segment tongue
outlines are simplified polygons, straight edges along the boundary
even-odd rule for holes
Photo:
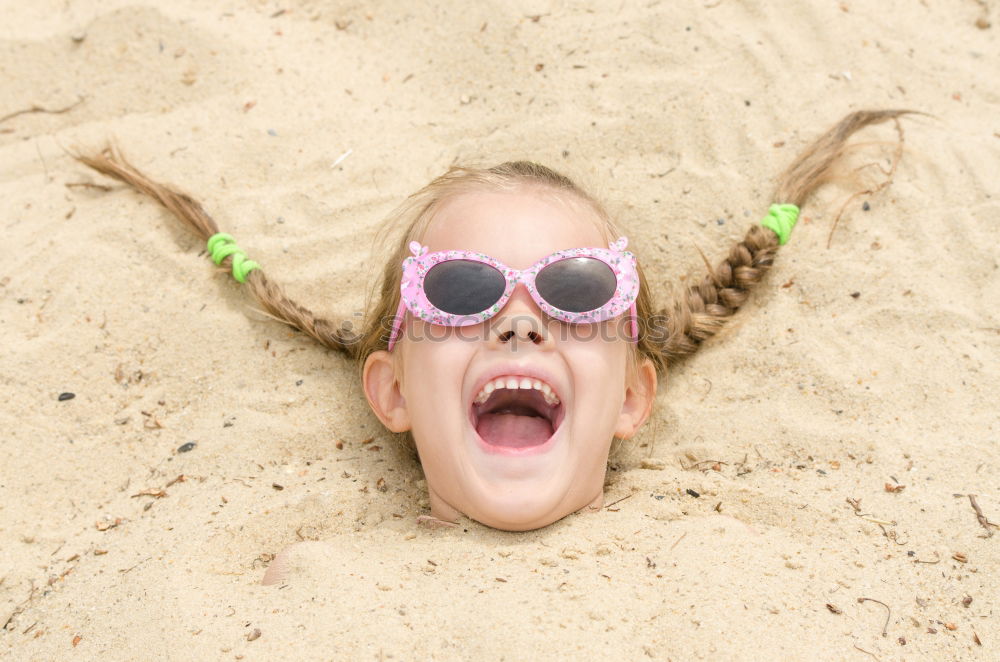
[[[550,422],[546,419],[538,416],[520,415],[509,413],[489,413],[480,415],[477,427],[477,431],[484,441],[491,445],[515,448],[524,448],[540,445],[546,442],[553,434],[553,429]]]

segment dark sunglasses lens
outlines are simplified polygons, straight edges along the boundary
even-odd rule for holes
[[[425,294],[430,303],[443,312],[456,315],[469,315],[483,312],[499,301],[506,288],[506,282],[502,272],[484,263],[465,260],[449,260],[433,266],[426,274],[423,285]]]
[[[617,278],[610,267],[598,259],[586,257],[563,259],[546,266],[537,274],[535,282],[538,293],[550,304],[564,311],[578,313],[599,309],[613,298],[617,285]]]

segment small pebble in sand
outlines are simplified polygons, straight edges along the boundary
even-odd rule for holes
[[[696,491],[692,489],[688,488],[687,490],[686,488],[686,493],[693,497],[698,498],[700,497],[700,494]]]
[[[66,401],[74,399],[76,397],[75,393],[69,392],[64,392],[59,394],[58,401]]]
[[[862,210],[868,212],[871,208],[870,203],[867,201],[865,201],[862,206]]]
[[[190,451],[194,449],[196,445],[196,442],[188,442],[178,447],[177,452],[180,453],[185,453]]]

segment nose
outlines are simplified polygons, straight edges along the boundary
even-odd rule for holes
[[[497,348],[507,346],[512,350],[516,349],[518,343],[528,343],[542,347],[551,343],[551,337],[543,318],[543,314],[522,283],[518,284],[510,299],[504,307],[490,322],[490,344]]]

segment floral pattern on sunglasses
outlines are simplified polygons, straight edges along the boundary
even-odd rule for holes
[[[393,323],[388,349],[392,350],[400,334],[406,310],[421,320],[435,325],[457,327],[482,323],[499,313],[512,295],[517,284],[522,282],[532,298],[545,314],[560,321],[573,324],[589,324],[609,320],[629,311],[631,340],[635,342],[638,337],[635,302],[640,288],[635,255],[625,250],[628,240],[621,237],[607,248],[581,248],[562,250],[543,258],[525,270],[513,269],[486,254],[457,250],[428,253],[428,248],[413,240],[409,246],[413,256],[404,259],[400,301]],[[464,281],[473,281],[477,278],[484,281],[487,292],[469,296],[474,300],[487,301],[481,310],[457,312],[442,310],[438,305],[458,309],[469,306],[462,299]],[[590,306],[583,310],[569,310],[558,307],[579,308],[586,297],[575,299],[577,305],[571,305],[573,297],[567,290],[591,287]],[[465,263],[458,266],[467,273],[447,273],[439,278],[431,270],[444,263]],[[434,288],[429,299],[426,288],[429,273]],[[615,280],[612,285],[606,280],[611,274]],[[553,301],[547,299],[538,289],[544,290]],[[546,285],[539,288],[539,275]]]

